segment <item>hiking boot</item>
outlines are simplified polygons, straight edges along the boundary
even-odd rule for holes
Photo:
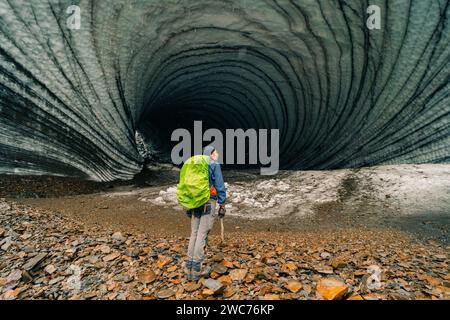
[[[186,276],[187,280],[190,281],[192,280],[192,261],[187,261],[184,267],[184,269]]]
[[[191,280],[196,281],[200,279],[200,278],[204,278],[208,277],[211,272],[212,268],[210,266],[206,266],[202,271],[197,271],[193,269],[192,268],[191,277],[190,281]]]

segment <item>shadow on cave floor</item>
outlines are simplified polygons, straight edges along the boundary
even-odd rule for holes
[[[150,195],[157,196],[162,190],[175,185],[180,172],[171,166],[163,167],[156,170],[147,170],[138,175],[132,180],[107,183],[100,183],[70,178],[48,177],[44,176],[34,177],[0,176],[0,197],[8,198],[20,203],[43,209],[55,211],[91,224],[123,229],[132,232],[136,231],[163,236],[169,234],[181,236],[189,236],[189,225],[185,219],[182,211],[169,206],[158,206],[143,200]],[[448,233],[450,224],[450,215],[445,211],[433,209],[417,211],[413,214],[404,214],[404,204],[396,204],[388,189],[383,190],[382,197],[376,196],[379,192],[373,172],[356,169],[346,170],[336,189],[337,199],[312,205],[312,214],[301,215],[297,214],[302,208],[295,209],[295,203],[288,214],[262,219],[252,219],[231,214],[226,217],[226,226],[227,234],[245,232],[249,233],[268,232],[296,233],[301,232],[324,232],[349,229],[377,229],[407,232],[422,240],[433,239],[445,244],[449,243]],[[259,183],[259,181],[271,181],[272,177],[262,177],[255,171],[224,171],[225,180],[231,184]],[[277,179],[288,179],[291,172],[281,172]],[[213,231],[219,233],[217,223]]]

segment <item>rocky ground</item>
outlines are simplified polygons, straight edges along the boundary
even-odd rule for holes
[[[4,179],[0,188],[9,199],[0,199],[0,299],[367,299],[450,299],[450,288],[448,229],[449,215],[445,213],[448,196],[445,190],[449,176],[445,167],[411,167],[358,170],[340,170],[328,177],[319,172],[282,173],[278,178],[259,179],[250,174],[237,180],[231,172],[226,174],[230,192],[229,213],[225,220],[226,242],[221,244],[217,222],[211,234],[206,258],[214,270],[209,277],[189,283],[182,272],[189,233],[189,221],[173,202],[173,183],[165,174],[163,186],[153,187],[144,177],[131,184],[96,185],[91,193],[68,191],[71,196],[54,197],[55,185],[64,190],[64,182],[48,184],[38,182],[39,188],[30,189],[26,184]],[[283,200],[285,212],[276,213],[277,205],[269,206],[266,202]],[[429,204],[430,215],[419,209],[426,205],[430,197],[434,203]],[[412,204],[410,214],[405,214],[407,203]],[[168,167],[174,178],[178,173]],[[82,185],[72,181],[67,186]],[[261,217],[265,211],[270,213],[265,217]],[[259,216],[251,213],[257,209]]]

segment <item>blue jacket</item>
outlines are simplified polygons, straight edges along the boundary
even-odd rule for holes
[[[219,163],[211,159],[210,161],[209,168],[209,181],[210,187],[214,186],[217,192],[217,196],[211,196],[211,199],[217,200],[217,201],[219,205],[225,203],[226,199],[226,191],[220,165]]]

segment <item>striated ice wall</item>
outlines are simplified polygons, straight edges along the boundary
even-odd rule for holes
[[[189,127],[194,119],[202,119],[207,126],[220,128],[280,128],[280,162],[284,168],[318,169],[354,167],[378,164],[450,162],[450,9],[448,0],[397,0],[393,1],[327,0],[194,0],[190,1],[160,0],[115,0],[44,1],[0,0],[0,173],[33,174],[44,173],[83,177],[98,180],[128,179],[141,170],[143,160],[135,140],[137,130],[155,154],[166,153],[171,130],[181,126]],[[366,24],[370,4],[380,7],[380,29],[369,29]],[[67,10],[72,4],[80,7],[80,29],[68,28],[75,12]]]

